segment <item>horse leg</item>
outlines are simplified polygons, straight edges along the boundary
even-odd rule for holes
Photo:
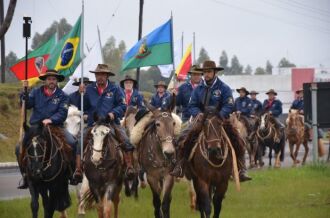
[[[281,166],[280,161],[281,150],[280,150],[276,152],[275,150],[275,167],[278,168]]]
[[[298,157],[298,153],[301,145],[301,143],[299,140],[296,145],[296,149],[294,153],[296,165],[297,164],[301,163],[300,162],[297,157]]]
[[[302,165],[304,165],[306,161],[309,151],[308,143],[307,140],[304,140],[303,145],[305,149],[304,157],[303,158]]]
[[[193,183],[191,180],[189,183],[189,188],[190,202],[190,206],[191,210],[196,210],[196,193],[194,188]]]
[[[67,218],[68,216],[66,210],[59,212],[61,213],[60,218]]]
[[[271,162],[272,156],[272,149],[273,148],[269,147],[269,156],[268,154],[269,160],[269,167],[273,166],[272,165],[272,160]]]
[[[162,218],[161,207],[161,201],[160,199],[161,189],[158,182],[156,178],[151,177],[147,176],[147,180],[151,189],[153,197],[154,214],[155,218]]]
[[[113,200],[114,208],[114,217],[117,218],[118,218],[118,210],[120,199],[120,192],[116,193]]]
[[[111,217],[112,207],[113,203],[109,198],[108,200],[108,196],[107,193],[104,197],[103,202],[103,214],[104,218],[109,218]]]
[[[213,218],[219,218],[220,216],[222,205],[222,203],[223,199],[228,187],[228,180],[226,180],[217,185],[213,198],[214,213]]]
[[[174,183],[174,179],[172,176],[168,175],[165,178],[164,184],[163,187],[164,192],[163,196],[162,205],[162,213],[164,218],[169,218],[170,216],[170,206],[172,198],[171,193],[171,192],[173,188]]]
[[[294,156],[293,152],[293,148],[294,144],[293,146],[292,142],[289,142],[289,145],[290,155],[293,161],[293,166],[297,165],[296,164],[295,156]]]
[[[38,203],[39,194],[37,188],[32,184],[30,183],[32,182],[28,182],[29,184],[29,189],[31,197],[31,201],[30,205],[32,212],[32,216],[33,218],[37,218],[38,217],[39,201]]]
[[[78,208],[78,215],[84,215],[85,213],[85,207],[84,207],[85,205],[84,198],[86,194],[87,192],[88,194],[89,188],[89,183],[87,178],[85,174],[83,174],[83,179],[79,193],[80,196]]]
[[[98,218],[103,218],[104,217],[103,208],[103,200],[99,201],[97,208]]]
[[[44,209],[44,217],[47,218],[52,216],[49,214],[51,209],[50,207],[51,207],[49,200],[49,198],[46,191],[44,190],[43,189],[40,193],[41,197],[42,197],[42,201]]]
[[[200,214],[201,212],[201,218],[210,218],[211,210],[210,192],[209,194],[210,187],[206,182],[199,179],[197,179],[197,187],[198,187],[196,191],[198,192],[198,196],[199,200],[198,199]]]

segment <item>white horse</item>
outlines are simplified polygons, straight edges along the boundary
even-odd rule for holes
[[[72,105],[70,105],[68,109],[68,114],[67,118],[64,123],[65,127],[69,132],[71,134],[76,138],[80,137],[81,123],[81,119],[80,112],[76,106]],[[83,176],[83,180],[80,188],[78,185],[76,188],[76,193],[79,201],[78,212],[79,215],[84,215],[85,213],[84,203],[82,199],[82,197],[89,189],[89,183],[84,173]]]

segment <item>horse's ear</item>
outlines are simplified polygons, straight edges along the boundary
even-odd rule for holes
[[[169,108],[169,112],[173,112],[174,109],[176,105],[176,96],[173,92],[171,99],[171,102]]]
[[[99,119],[99,117],[95,111],[93,114],[93,118],[94,122],[97,122]]]
[[[29,125],[25,122],[23,122],[23,128],[26,133],[30,128]]]
[[[153,113],[158,109],[156,108],[150,104],[147,100],[143,99],[144,104],[148,110],[149,110]]]

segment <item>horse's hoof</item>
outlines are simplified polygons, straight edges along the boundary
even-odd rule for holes
[[[146,187],[146,182],[145,181],[141,181],[140,187],[143,189],[147,188]]]
[[[300,162],[300,160],[296,159],[295,163],[296,162],[298,165]]]
[[[79,214],[78,213],[77,218],[84,218],[85,216],[85,214]]]

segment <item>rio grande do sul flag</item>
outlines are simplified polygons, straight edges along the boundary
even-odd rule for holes
[[[70,32],[66,35],[59,41],[51,52],[50,56],[46,64],[49,69],[53,69],[57,70],[61,74],[67,77],[71,75],[79,64],[82,58],[80,53],[81,31],[82,26],[81,25],[82,16],[80,16],[78,20]]]
[[[56,41],[56,34],[55,34],[44,44],[42,45],[38,48],[28,54],[28,73],[27,77],[28,79],[35,78],[39,77],[40,74],[44,72],[47,68],[45,64],[49,57],[50,51],[54,48]],[[25,80],[25,58],[22,58],[16,63],[10,67],[10,71],[14,73],[18,80]]]
[[[144,37],[133,46],[124,56],[121,71],[124,71],[129,69],[147,66],[164,65],[168,64],[173,63],[172,50],[172,20],[170,19],[164,24],[160,26]]]
[[[176,70],[177,79],[180,80],[185,80],[187,77],[187,75],[192,65],[192,58],[191,56],[192,44],[190,44],[187,49],[179,65]]]

